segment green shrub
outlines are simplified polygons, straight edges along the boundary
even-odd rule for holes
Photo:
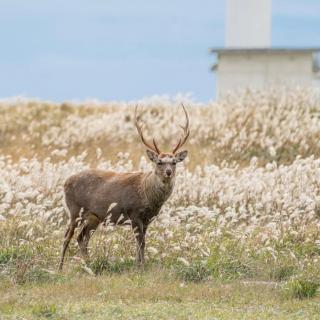
[[[16,247],[12,246],[14,247],[5,248],[1,248],[0,251],[0,268],[10,264],[13,264],[17,262],[17,260],[22,261],[27,260],[31,260],[32,255],[31,251],[27,248],[23,247]]]
[[[178,277],[184,281],[189,282],[200,282],[206,280],[211,276],[212,272],[208,265],[202,262],[198,261],[186,266],[188,265],[179,265],[175,267],[175,272]]]
[[[276,281],[283,281],[288,279],[294,275],[297,270],[296,269],[293,265],[282,265],[271,268],[270,274],[270,279]]]
[[[244,263],[238,259],[237,258],[233,259],[229,257],[226,257],[226,258],[220,261],[216,264],[212,264],[211,267],[213,271],[213,275],[216,277],[224,278],[229,279],[233,279],[249,277],[251,278],[253,275],[252,271],[249,266]]]
[[[11,248],[0,249],[0,266],[6,265],[16,258],[16,252],[12,252]]]
[[[221,250],[220,246],[212,247],[211,254],[208,258],[208,264],[212,271],[212,275],[217,278],[233,279],[244,278],[252,278],[255,274],[255,272],[249,263],[254,261],[247,253],[244,253],[244,248],[235,241],[227,240],[223,244],[226,250]]]
[[[13,247],[8,248],[0,249],[0,272],[2,269],[4,275],[13,282],[18,284],[22,284],[28,282],[33,282],[37,283],[53,281],[58,280],[56,279],[62,275],[53,274],[41,268],[41,260],[38,261],[33,255],[32,251],[26,247]]]
[[[319,287],[319,283],[310,280],[298,279],[293,279],[288,282],[287,283],[284,289],[287,296],[287,297],[292,298],[302,299],[307,298],[311,298],[315,296]]]
[[[119,274],[124,272],[128,270],[133,267],[134,263],[135,262],[127,260],[123,261],[110,261],[104,256],[98,256],[91,261],[88,266],[93,272],[95,275],[99,275],[105,273],[110,273]]]
[[[25,276],[24,274],[23,282],[36,283],[40,283],[51,282],[56,281],[62,279],[62,275],[61,274],[57,274],[51,273],[45,270],[38,267],[36,267],[34,268],[26,271]]]
[[[57,311],[57,309],[56,305],[52,304],[40,304],[42,305],[37,305],[33,306],[32,310],[32,314],[40,318],[52,318],[56,315]]]

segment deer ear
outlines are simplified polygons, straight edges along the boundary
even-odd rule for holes
[[[180,152],[175,155],[176,161],[179,162],[183,161],[187,156],[188,155],[188,151],[187,150],[183,150],[185,151]]]
[[[156,154],[155,152],[148,149],[146,151],[149,159],[153,162],[157,162],[158,158],[157,152]]]

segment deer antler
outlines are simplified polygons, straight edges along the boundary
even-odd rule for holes
[[[180,126],[183,130],[183,134],[179,139],[178,143],[173,150],[172,154],[173,153],[174,154],[184,145],[188,138],[190,133],[189,130],[189,119],[188,114],[185,108],[183,103],[181,103],[186,118],[186,122],[185,126],[180,125]]]
[[[145,139],[143,135],[142,128],[142,127],[139,123],[140,118],[137,114],[138,105],[136,105],[135,110],[135,125],[137,129],[141,139],[145,146],[149,149],[157,153],[158,154],[162,153],[161,152],[158,147],[154,138],[152,141],[153,141],[153,145],[149,144]]]

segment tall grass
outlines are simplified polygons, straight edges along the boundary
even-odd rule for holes
[[[273,90],[263,92],[246,92],[239,96],[230,96],[221,102],[204,105],[184,100],[190,114],[191,124],[191,136],[187,146],[190,154],[187,164],[178,168],[175,191],[151,226],[147,236],[147,258],[151,266],[163,266],[172,276],[185,281],[204,281],[208,279],[258,279],[268,281],[286,281],[308,273],[315,282],[319,278],[320,232],[319,212],[320,202],[320,118],[319,93],[308,89],[299,89],[291,91]],[[56,104],[38,101],[20,101],[0,103],[0,277],[5,281],[19,283],[57,280],[53,271],[56,266],[66,223],[62,187],[66,178],[72,174],[89,167],[118,171],[151,170],[153,166],[146,160],[144,148],[139,141],[132,119],[135,103],[70,103]],[[130,229],[109,225],[100,227],[91,244],[91,264],[86,265],[78,258],[69,259],[67,266],[70,272],[119,273],[131,270],[135,252],[134,238]],[[147,138],[155,135],[164,150],[169,150],[179,136],[179,102],[173,100],[153,98],[140,101],[144,111],[143,120],[148,126]],[[69,251],[73,257],[78,252],[74,241]]]

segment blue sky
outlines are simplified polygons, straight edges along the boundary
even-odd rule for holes
[[[224,30],[225,4],[223,0],[160,0],[156,1],[144,0],[63,0],[0,0],[0,98],[20,95],[56,101],[61,101],[75,99],[80,100],[93,98],[101,100],[132,100],[154,95],[185,93],[192,92],[195,100],[206,101],[215,98],[215,76],[209,69],[215,58],[208,53],[211,46],[224,46]],[[273,0],[273,21],[272,46],[320,46],[320,0]]]

